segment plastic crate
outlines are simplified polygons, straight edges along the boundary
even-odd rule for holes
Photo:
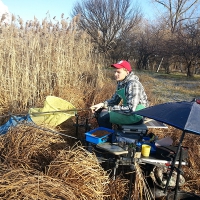
[[[102,127],[99,127],[97,128],[85,133],[87,143],[88,142],[90,142],[96,144],[107,142],[110,138],[111,134],[114,133],[114,130]],[[97,131],[105,131],[109,132],[109,133],[101,137],[97,137],[92,135],[93,134]]]

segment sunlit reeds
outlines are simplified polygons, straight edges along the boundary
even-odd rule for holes
[[[26,110],[30,107],[38,107],[48,94],[58,96],[72,102],[77,106],[84,106],[84,100],[81,99],[85,96],[91,95],[98,86],[99,79],[103,80],[101,74],[103,59],[100,55],[94,53],[94,49],[89,36],[85,32],[78,30],[77,26],[78,16],[70,22],[63,18],[55,24],[50,21],[45,20],[40,24],[36,18],[32,21],[27,22],[23,28],[23,20],[19,17],[17,21],[13,18],[11,25],[1,25],[0,44],[0,52],[1,96],[1,100],[10,105],[12,105],[12,111]]]

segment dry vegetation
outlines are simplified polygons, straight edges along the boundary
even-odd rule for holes
[[[9,110],[13,112],[26,110],[30,107],[39,107],[47,95],[55,95],[67,100],[79,107],[85,106],[85,104],[90,103],[91,99],[94,95],[94,90],[98,89],[104,79],[103,78],[101,67],[104,59],[97,58],[100,56],[92,54],[93,47],[88,36],[83,32],[76,31],[76,18],[69,23],[63,19],[55,24],[53,24],[44,20],[41,26],[37,19],[27,22],[25,25],[17,23],[14,19],[11,25],[1,25],[0,38],[0,56],[1,92],[1,110],[4,112]]]
[[[30,107],[41,107],[47,95],[53,95],[64,99],[72,103],[77,108],[87,108],[91,105],[109,98],[115,89],[115,84],[112,77],[112,71],[106,68],[106,63],[100,55],[94,54],[95,50],[89,38],[84,32],[80,32],[76,27],[76,18],[69,22],[65,19],[61,17],[61,21],[54,24],[45,20],[40,24],[36,19],[25,24],[13,18],[12,25],[0,25],[0,65],[1,83],[0,105],[1,125],[8,119],[4,116],[10,113],[14,114],[27,113]],[[70,141],[60,135],[25,125],[15,127],[8,132],[0,137],[1,168],[0,173],[0,198],[4,200],[15,199],[93,199],[120,200],[127,195],[128,181],[119,175],[115,181],[110,176],[110,172],[103,170],[95,156],[84,149],[80,143],[76,143],[74,146],[70,144],[75,141]],[[184,168],[186,183],[182,189],[192,192],[200,193],[199,164],[200,152],[200,138],[196,135],[186,134],[183,145],[189,147],[189,165]],[[172,89],[176,89],[177,94],[182,86],[177,85],[176,88],[168,85],[168,90],[165,94],[161,93],[166,84],[161,81],[151,74],[137,72],[147,92],[151,105],[170,100],[164,97]],[[174,145],[178,143],[181,132],[170,126],[168,129],[163,131],[159,129],[149,130],[157,135],[161,138],[167,136],[173,137]],[[71,120],[63,124],[65,129],[59,130],[66,134],[75,135],[75,129]],[[184,95],[187,93],[189,97],[200,96],[199,87],[197,84],[191,94],[191,89],[184,88]],[[90,113],[80,113],[83,119],[89,118],[92,128],[96,126],[95,122]],[[134,200],[134,191],[132,196]]]

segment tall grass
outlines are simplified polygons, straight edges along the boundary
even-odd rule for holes
[[[22,18],[17,20],[13,17],[11,25],[0,24],[0,74],[1,78],[0,85],[1,90],[0,95],[0,116],[8,111],[14,113],[27,111],[31,107],[43,107],[43,103],[47,95],[55,95],[69,101],[77,107],[86,107],[109,98],[115,89],[115,83],[111,77],[113,73],[109,69],[105,69],[106,62],[102,56],[96,53],[91,41],[87,34],[77,29],[77,23],[78,17],[76,17],[70,22],[63,18],[55,24],[50,21],[44,20],[41,25],[37,19],[23,24]],[[182,85],[175,83],[169,85],[170,80],[166,79],[162,80],[156,79],[154,75],[136,71],[136,75],[139,75],[141,81],[145,88],[151,105],[161,103],[164,101],[168,101],[167,97],[172,95],[170,91],[174,93],[178,92],[184,92],[184,95],[195,96],[199,96],[199,87],[198,83],[193,87],[188,89]],[[188,191],[195,190],[199,190],[199,158],[199,139],[195,136],[187,134],[184,140],[185,145],[191,146],[190,154],[192,167],[187,169],[187,180],[189,180],[186,186]],[[171,136],[175,142],[179,141],[180,135],[175,129],[170,128],[165,130],[157,129],[152,131],[157,135]],[[193,189],[190,184],[194,185]]]
[[[10,112],[26,111],[31,107],[41,107],[47,95],[54,95],[63,98],[79,107],[82,107],[92,102],[92,99],[88,100],[87,96],[94,97],[94,93],[98,86],[102,85],[103,77],[102,67],[104,60],[99,54],[94,54],[94,48],[88,35],[84,32],[77,29],[77,23],[78,17],[76,17],[69,22],[63,18],[55,23],[45,20],[40,24],[36,18],[32,21],[26,22],[25,25],[20,17],[17,21],[14,16],[10,25],[1,24],[0,29],[0,68],[1,80],[0,84],[1,92],[0,96],[1,112],[12,111]]]

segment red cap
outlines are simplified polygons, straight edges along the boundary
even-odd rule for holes
[[[112,66],[110,67],[119,68],[117,69],[123,68],[127,69],[130,73],[132,70],[130,63],[124,60],[122,60],[118,62],[118,63],[110,65]]]

